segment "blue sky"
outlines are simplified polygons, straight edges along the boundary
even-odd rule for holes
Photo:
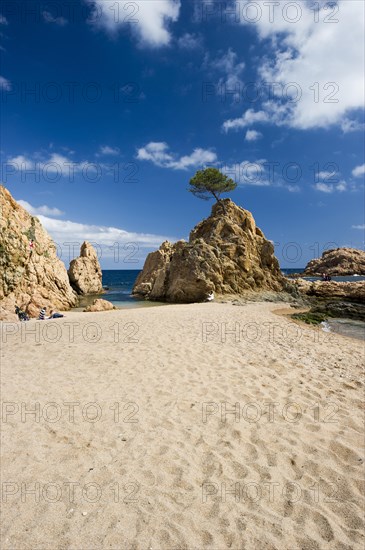
[[[162,0],[126,1],[118,0],[3,1],[0,19],[1,169],[1,181],[30,212],[37,215],[58,244],[61,257],[67,265],[85,238],[97,245],[102,267],[113,269],[140,269],[148,252],[157,248],[164,239],[188,238],[189,232],[198,221],[209,215],[212,203],[199,200],[187,191],[189,180],[197,170],[212,165],[231,175],[239,184],[231,199],[251,211],[267,237],[276,243],[276,253],[282,267],[301,267],[328,247],[343,246],[364,247],[364,60],[363,37],[364,3],[354,0],[315,3],[311,2],[228,2],[228,11],[221,2]]]

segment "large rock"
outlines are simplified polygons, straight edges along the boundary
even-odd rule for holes
[[[309,297],[311,305],[310,313],[316,314],[320,314],[331,317],[354,319],[365,321],[365,281],[353,282],[328,282],[317,281],[313,282],[303,279],[298,279],[294,281],[294,285],[302,295]]]
[[[304,275],[311,275],[318,276],[326,273],[332,276],[345,276],[357,274],[358,275],[365,275],[365,252],[361,250],[352,248],[338,248],[325,251],[321,258],[312,260],[308,263],[304,271]]]
[[[225,212],[221,203],[217,203],[213,206],[211,216],[198,224],[190,234],[189,242],[179,241],[174,244],[166,241],[161,245],[160,249],[148,255],[143,270],[138,277],[133,289],[133,294],[152,300],[186,303],[204,301],[212,291],[217,295],[238,294],[248,290],[282,290],[285,284],[278,262],[274,254],[274,245],[265,238],[261,230],[257,228],[252,214],[236,205],[230,199],[224,200]]]
[[[57,257],[55,244],[37,218],[32,216],[16,202],[6,188],[0,185],[0,320],[11,320],[14,316],[15,304],[26,310],[31,317],[36,317],[39,313],[40,308],[45,306],[55,309],[67,310],[76,305],[78,301],[77,296],[70,285],[66,269],[62,261]],[[32,238],[34,242],[32,253],[29,243]]]
[[[81,245],[80,255],[79,257],[71,261],[68,273],[71,285],[79,295],[100,294],[103,292],[102,281],[102,272],[96,252],[93,246],[86,241]]]
[[[103,299],[95,299],[93,303],[85,308],[83,312],[96,312],[109,311],[115,309],[116,309],[111,302],[108,301]]]
[[[303,279],[298,279],[293,282],[298,289],[300,293],[319,298],[332,300],[333,299],[340,299],[353,302],[365,302],[365,281],[353,282],[337,282],[317,281],[313,282]]]

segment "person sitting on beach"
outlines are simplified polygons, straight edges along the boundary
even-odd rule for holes
[[[54,312],[52,309],[48,318],[49,319],[63,318],[64,316],[64,315],[58,312]]]
[[[19,321],[26,322],[24,321],[29,321],[29,319],[28,315],[17,306],[15,306],[15,312],[18,316]]]
[[[45,320],[46,318],[46,309],[48,308],[44,307],[40,310],[40,311],[39,315],[38,320]]]

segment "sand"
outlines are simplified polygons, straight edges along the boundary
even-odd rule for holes
[[[1,326],[2,438],[2,549],[215,549],[342,550],[364,548],[364,395],[364,343],[295,323],[274,313],[288,305],[257,303],[241,305],[211,303],[95,313],[71,313],[63,320]]]

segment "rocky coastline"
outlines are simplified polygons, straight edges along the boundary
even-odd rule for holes
[[[133,296],[148,300],[175,303],[203,302],[213,298],[217,301],[230,301],[236,305],[253,301],[286,302],[298,307],[308,307],[310,317],[321,319],[333,316],[365,321],[365,281],[352,282],[318,281],[312,282],[299,277],[284,277],[274,253],[274,246],[256,225],[253,215],[228,199],[214,204],[209,217],[197,224],[190,234],[189,241],[164,242],[158,250],[149,254],[133,288]],[[56,245],[36,217],[32,216],[14,200],[8,190],[0,185],[0,195],[2,212],[1,223],[0,260],[1,275],[0,282],[0,320],[14,321],[18,319],[14,311],[17,305],[31,317],[36,317],[43,306],[64,311],[86,304],[87,311],[100,311],[114,308],[110,302],[99,300],[92,304],[91,299],[105,293],[102,284],[102,272],[95,249],[86,241],[81,245],[80,256],[71,261],[68,272],[56,253]],[[322,259],[309,262],[304,273],[320,273],[324,265],[327,273],[349,273],[349,269],[363,273],[364,252],[353,249],[338,249],[324,252]],[[345,258],[343,267],[338,264],[339,258]]]
[[[343,247],[341,248],[327,250],[323,253],[321,258],[311,260],[307,265],[303,273],[304,276],[321,276],[325,274],[332,276],[340,276],[365,275],[365,253],[363,250]]]
[[[17,306],[31,318],[37,318],[41,308],[66,311],[78,306],[80,295],[102,294],[102,273],[96,252],[90,243],[84,242],[81,248],[80,257],[72,261],[68,273],[63,262],[58,258],[56,245],[37,217],[30,215],[21,205],[16,202],[8,190],[0,184],[0,320],[14,322],[19,319],[14,310]]]
[[[365,322],[365,281],[354,282],[316,281],[312,282],[304,279],[297,279],[292,282],[297,291],[298,295],[303,296],[303,302],[310,308],[307,315],[302,315],[303,320],[307,320],[314,323],[323,321],[331,317],[352,319]]]

